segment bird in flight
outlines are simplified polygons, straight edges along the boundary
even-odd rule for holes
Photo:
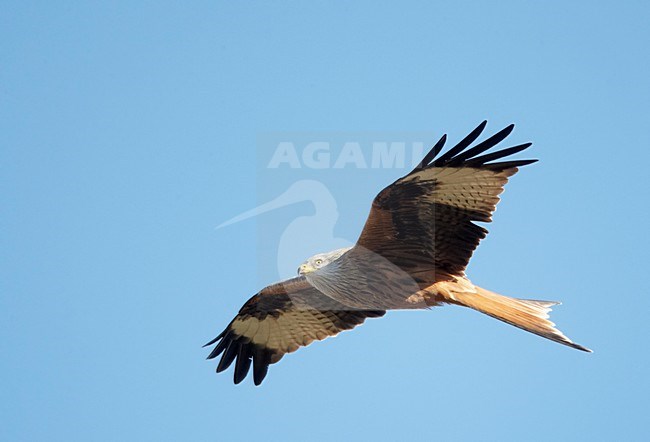
[[[537,335],[582,351],[592,351],[568,339],[548,318],[551,307],[558,302],[514,298],[498,294],[474,285],[464,273],[474,250],[487,234],[487,230],[475,222],[490,222],[504,184],[522,167],[538,160],[502,160],[529,147],[531,142],[483,154],[506,138],[513,131],[513,124],[470,148],[488,124],[484,121],[457,144],[439,156],[446,141],[445,134],[412,171],[384,189],[375,197],[366,223],[356,244],[352,247],[312,256],[299,267],[298,276],[266,287],[246,302],[224,331],[204,346],[215,345],[207,359],[222,356],[215,371],[222,372],[235,362],[234,381],[237,385],[247,376],[252,364],[254,385],[259,385],[266,376],[269,365],[276,363],[286,354],[361,324],[368,318],[382,317],[387,310],[428,308],[448,304],[468,307]]]

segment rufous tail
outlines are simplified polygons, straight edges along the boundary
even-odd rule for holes
[[[572,341],[554,326],[556,325],[548,319],[552,306],[560,302],[533,300],[527,300],[508,297],[474,286],[474,291],[452,291],[450,298],[457,303],[481,312],[519,328],[570,347],[587,352],[593,351]]]

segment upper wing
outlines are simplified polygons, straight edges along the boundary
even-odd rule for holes
[[[503,188],[509,177],[517,173],[517,167],[532,163],[538,160],[520,160],[497,162],[492,161],[520,152],[532,144],[527,143],[484,155],[478,156],[500,142],[512,132],[514,125],[509,126],[473,147],[467,149],[478,137],[486,126],[485,120],[458,144],[436,159],[446,140],[445,134],[414,170],[380,192],[373,202],[370,214],[357,244],[382,256],[400,267],[420,283],[432,283],[456,275],[463,274],[473,252],[487,232],[483,227],[476,225],[475,221],[489,222]]]
[[[308,345],[315,340],[321,340],[345,330],[351,329],[360,324],[367,318],[384,316],[385,310],[354,310],[327,297],[316,289],[303,277],[297,277],[265,288],[246,302],[237,315],[224,331],[205,346],[217,344],[207,358],[211,359],[223,354],[217,368],[217,373],[226,370],[236,358],[234,378],[236,384],[244,380],[253,362],[253,375],[255,385],[259,385],[266,375],[269,365],[277,362],[286,354]]]

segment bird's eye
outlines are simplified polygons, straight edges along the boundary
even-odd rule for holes
[[[315,264],[317,265],[321,265],[323,261],[322,259],[317,259],[316,261],[315,259]]]

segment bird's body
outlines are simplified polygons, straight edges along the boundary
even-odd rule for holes
[[[370,214],[358,241],[353,247],[313,256],[299,267],[299,276],[267,287],[248,301],[226,329],[207,345],[217,344],[208,357],[222,356],[216,371],[223,371],[235,361],[235,383],[241,382],[252,365],[255,385],[261,383],[269,366],[300,347],[359,325],[367,318],[383,316],[387,310],[424,308],[446,304],[460,305],[474,309],[525,330],[577,349],[591,351],[567,339],[548,319],[550,308],[555,302],[516,299],[494,293],[474,285],[465,275],[465,269],[474,250],[488,231],[474,222],[489,222],[507,179],[517,172],[517,168],[537,160],[494,161],[526,149],[530,143],[478,156],[504,139],[512,130],[512,125],[473,147],[468,148],[486,126],[485,121],[457,145],[436,159],[445,142],[444,136],[413,171],[380,192],[373,202]]]

